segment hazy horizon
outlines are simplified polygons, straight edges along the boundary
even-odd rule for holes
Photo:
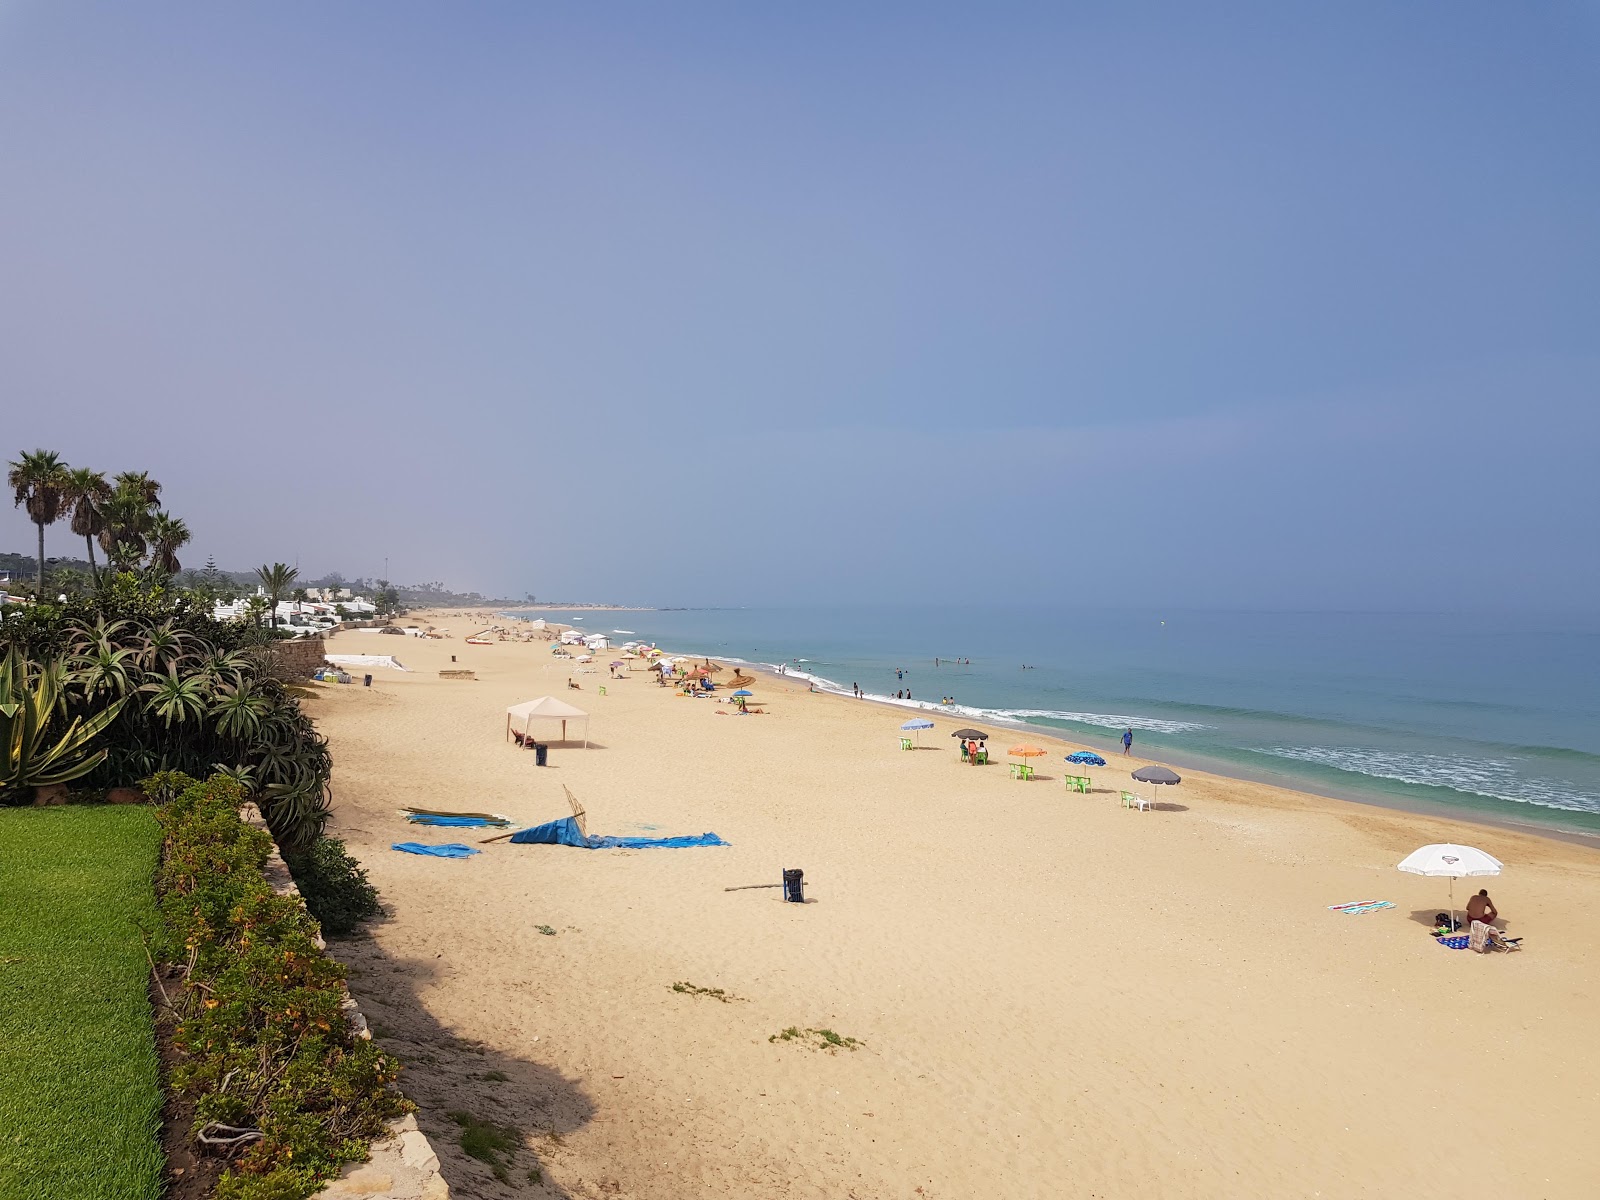
[[[454,590],[667,606],[927,601],[1340,611],[1592,609],[1600,563],[1587,552],[1600,484],[1590,459],[1600,428],[1599,14],[1592,6],[1176,6],[818,6],[793,13],[726,6],[339,5],[131,6],[0,1],[0,247],[10,284],[0,302],[7,400],[3,458],[41,446],[103,471],[148,470],[195,533],[184,566],[299,562],[305,573],[443,581]],[[0,550],[33,553],[34,527],[9,504],[0,509]],[[50,556],[84,552],[64,521],[48,530]]]

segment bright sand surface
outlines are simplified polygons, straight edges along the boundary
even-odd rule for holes
[[[396,653],[415,673],[377,672],[373,688],[329,686],[307,704],[334,749],[336,833],[368,867],[391,915],[368,937],[334,944],[380,1037],[410,1064],[405,1079],[457,1196],[918,1198],[1079,1197],[1593,1197],[1600,1194],[1600,1056],[1594,1026],[1600,992],[1600,851],[1550,840],[1190,773],[1148,813],[1123,809],[1116,797],[1138,757],[1094,770],[1091,795],[1065,792],[1061,742],[995,730],[994,757],[1021,738],[1052,748],[1032,783],[959,762],[946,718],[910,753],[899,749],[901,713],[762,676],[752,687],[767,711],[745,718],[658,687],[645,675],[577,675],[544,644],[465,645],[461,614],[434,614],[453,641],[339,634],[330,653]],[[731,847],[632,851],[493,844],[466,861],[391,853],[392,841],[474,842],[497,831],[420,829],[401,821],[401,805],[502,812],[524,826],[567,814],[563,783],[585,804],[593,834],[719,833]],[[1501,878],[1457,883],[1457,903],[1486,884],[1524,952],[1485,956],[1442,949],[1425,929],[1447,902],[1447,881],[1397,873],[1403,855],[1435,840],[1476,844],[1508,864]],[[549,693],[592,711],[591,748],[555,746],[547,770],[504,738],[506,705]],[[512,1127],[524,1141],[500,1180],[459,1150],[452,1110]],[[789,1027],[831,1029],[866,1045],[833,1053],[768,1038]],[[808,904],[784,904],[779,890],[723,890],[778,881],[782,867],[804,868]],[[1326,905],[1387,898],[1395,909],[1346,917]],[[671,989],[679,981],[736,995],[731,1003]],[[476,682],[438,679],[455,654]]]

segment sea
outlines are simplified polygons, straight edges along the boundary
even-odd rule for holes
[[[1049,730],[1113,756],[1131,729],[1136,753],[1164,762],[1346,799],[1600,839],[1600,615],[1550,615],[1106,610],[1047,606],[863,606],[525,612],[625,640],[654,641],[669,650],[784,671],[826,690],[920,710],[952,714],[978,726]]]

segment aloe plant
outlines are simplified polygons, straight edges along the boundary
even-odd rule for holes
[[[33,665],[14,646],[0,663],[0,761],[0,803],[14,801],[20,789],[68,782],[90,773],[106,758],[106,748],[95,749],[92,744],[117,716],[124,702],[116,700],[87,718],[73,717],[58,738],[53,734],[52,725],[59,725],[58,717],[64,715],[64,667],[56,660]]]

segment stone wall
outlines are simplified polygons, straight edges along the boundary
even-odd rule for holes
[[[281,674],[293,678],[310,678],[316,670],[326,665],[325,654],[325,643],[321,637],[307,637],[270,643],[268,650]]]

